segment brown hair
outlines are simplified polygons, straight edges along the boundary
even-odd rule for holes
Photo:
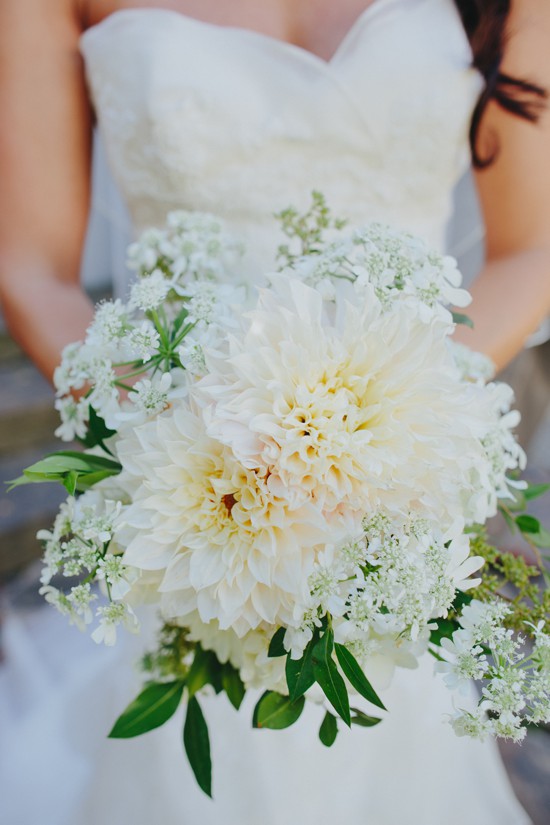
[[[531,80],[510,76],[500,70],[506,40],[505,27],[510,8],[510,0],[454,0],[459,12],[465,29],[471,44],[473,55],[473,66],[481,73],[485,80],[485,87],[474,109],[470,129],[470,143],[473,163],[476,168],[483,168],[491,164],[499,152],[495,146],[488,156],[481,157],[476,144],[480,123],[488,103],[492,100],[509,113],[531,122],[537,122],[549,96],[547,90]]]

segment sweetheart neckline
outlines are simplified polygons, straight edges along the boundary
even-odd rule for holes
[[[82,34],[80,40],[82,41],[106,28],[118,19],[131,15],[166,15],[178,18],[181,22],[216,31],[225,31],[235,34],[242,35],[267,42],[284,51],[294,52],[320,65],[326,69],[330,69],[343,55],[352,39],[374,11],[378,13],[386,6],[391,4],[397,0],[373,0],[355,19],[339,43],[331,56],[325,59],[316,53],[299,45],[290,42],[255,30],[239,26],[227,26],[193,17],[172,9],[151,7],[130,7],[114,11],[97,23],[87,28]]]

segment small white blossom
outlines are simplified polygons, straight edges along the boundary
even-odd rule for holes
[[[148,321],[143,321],[140,326],[132,329],[128,337],[128,347],[138,358],[144,362],[148,361],[157,353],[160,341],[160,337],[159,333],[153,325]]]
[[[86,434],[89,416],[89,402],[84,398],[77,401],[71,396],[56,399],[55,405],[55,409],[59,411],[61,419],[61,424],[55,431],[55,435],[65,441],[71,441],[77,438],[84,438]]]
[[[165,409],[168,404],[168,394],[172,381],[171,373],[162,373],[160,376],[156,375],[152,379],[143,379],[135,384],[132,391],[129,394],[129,398],[138,410],[143,412],[149,415],[153,415]]]
[[[90,624],[93,620],[93,615],[90,606],[91,602],[97,599],[96,595],[92,593],[90,584],[83,584],[73,587],[67,597],[68,602],[71,604],[76,614],[82,617],[85,624]]]
[[[156,310],[165,300],[170,290],[170,283],[165,276],[160,270],[156,269],[149,276],[145,276],[133,284],[131,291],[130,306],[134,306],[144,311],[149,311]]]
[[[98,562],[97,579],[106,581],[110,588],[110,597],[115,601],[122,600],[130,590],[130,585],[126,577],[127,572],[121,557],[109,553]]]
[[[116,642],[118,626],[123,626],[131,632],[138,632],[139,626],[136,616],[129,606],[120,602],[112,602],[107,605],[98,608],[96,615],[100,622],[98,627],[92,633],[92,639],[98,644],[102,642],[108,646],[113,646]]]

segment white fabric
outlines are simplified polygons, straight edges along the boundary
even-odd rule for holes
[[[468,67],[471,55],[452,0],[377,0],[360,17],[329,64],[303,50],[248,31],[202,23],[165,10],[125,10],[112,15],[85,35],[82,44],[91,89],[110,161],[137,228],[162,222],[167,210],[177,207],[218,212],[250,243],[246,266],[251,279],[258,261],[270,267],[278,241],[271,213],[289,205],[307,206],[312,188],[323,191],[335,213],[357,223],[374,218],[407,227],[441,246],[453,186],[467,161],[467,128],[481,81]],[[311,706],[296,726],[283,732],[250,730],[252,698],[237,715],[222,696],[205,701],[213,742],[215,803],[197,791],[181,746],[181,713],[165,728],[134,741],[110,742],[104,736],[115,716],[135,694],[139,680],[130,666],[136,655],[135,639],[114,651],[96,650],[87,638],[78,646],[74,629],[62,630],[62,620],[47,613],[8,617],[3,689],[15,711],[5,737],[5,786],[0,792],[9,825],[152,825],[276,825],[345,822],[349,825],[517,825],[528,821],[512,795],[494,746],[456,738],[441,716],[451,709],[446,689],[433,675],[429,658],[415,672],[401,671],[384,698],[391,712],[377,729],[342,731],[333,749],[324,749],[316,735],[323,714]]]

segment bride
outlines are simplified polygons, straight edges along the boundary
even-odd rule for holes
[[[453,185],[469,161],[468,131],[487,230],[487,263],[474,288],[474,332],[462,331],[463,341],[486,352],[502,367],[550,309],[550,167],[547,162],[550,122],[543,105],[550,78],[546,47],[550,33],[550,12],[544,0],[484,3],[447,0],[301,0],[234,0],[168,0],[160,7],[113,0],[4,0],[0,8],[0,47],[2,54],[0,157],[0,288],[9,327],[46,375],[51,375],[64,344],[81,337],[93,313],[76,280],[88,210],[91,127],[95,116],[136,230],[163,222],[167,210],[181,208],[219,213],[248,244],[247,271],[270,264],[279,241],[271,214],[287,206],[305,207],[314,188],[322,191],[335,214],[357,224],[376,219],[407,228],[442,248]],[[170,726],[128,743],[104,740],[108,726],[138,689],[130,664],[140,655],[133,641],[112,653],[66,642],[55,620],[42,614],[31,626],[8,626],[7,649],[25,694],[36,694],[4,738],[4,785],[0,790],[11,825],[74,825],[174,823],[265,825],[328,823],[337,818],[353,825],[437,825],[468,820],[475,825],[515,825],[528,821],[512,794],[493,746],[456,738],[440,718],[451,710],[444,687],[431,676],[431,663],[397,675],[384,701],[396,709],[377,729],[343,735],[329,753],[318,743],[316,708],[309,709],[310,724],[275,733],[250,730],[250,706],[238,714],[214,699],[207,710],[214,731],[215,803],[201,796],[185,763],[177,731]],[[34,645],[41,655],[27,668],[20,662]]]

